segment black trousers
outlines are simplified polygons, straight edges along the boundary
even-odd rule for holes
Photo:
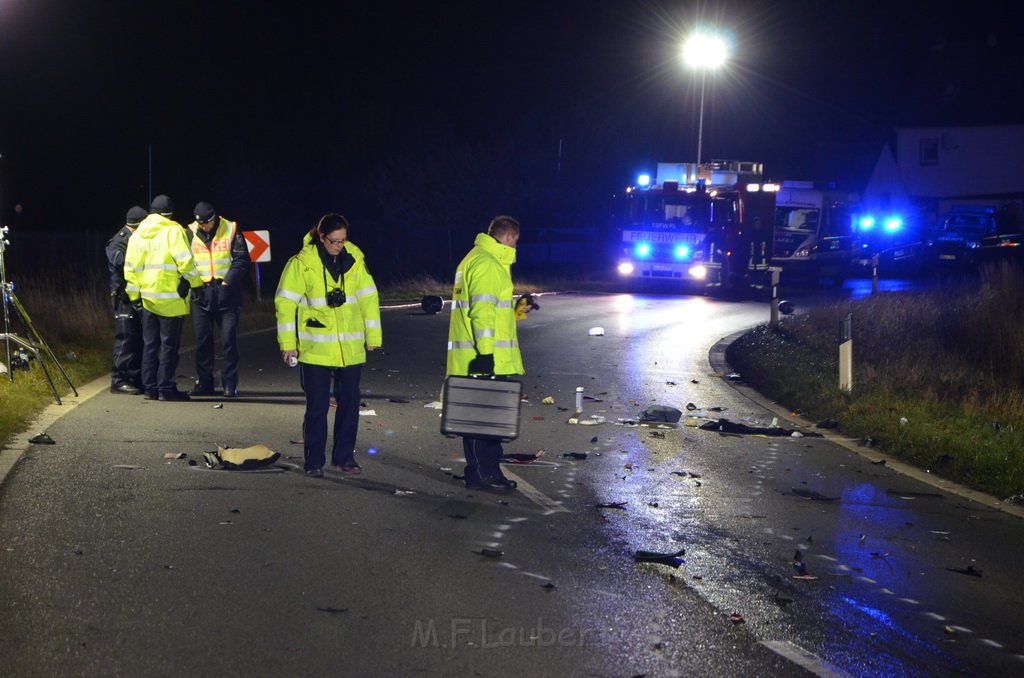
[[[212,389],[214,384],[215,340],[214,335],[216,326],[220,326],[220,335],[221,349],[224,362],[220,374],[221,388],[233,390],[237,388],[239,367],[238,336],[240,308],[206,309],[195,303],[191,307],[191,312],[196,343],[196,359],[197,385],[204,389]]]
[[[465,475],[465,481],[468,486],[489,479],[500,479],[505,477],[500,469],[500,461],[503,451],[500,441],[491,439],[463,437],[463,445],[466,462]]]
[[[141,312],[134,309],[126,299],[116,298],[113,304],[115,331],[112,359],[111,384],[114,387],[129,385],[142,388],[141,367],[143,348],[143,336]]]
[[[178,365],[180,341],[183,324],[183,316],[168,317],[158,315],[144,309],[142,313],[143,341],[143,349],[141,367],[143,389],[148,393],[169,393],[176,391],[175,373]]]
[[[359,416],[361,365],[336,368],[299,362],[302,387],[306,397],[306,409],[303,423],[305,471],[323,468],[326,462],[327,418],[332,393],[336,403],[334,422],[331,464],[340,466],[353,463]]]

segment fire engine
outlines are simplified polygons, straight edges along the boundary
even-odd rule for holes
[[[708,163],[658,163],[656,175],[640,174],[635,185],[626,188],[618,226],[621,236],[617,268],[621,277],[644,281],[663,281],[698,287],[738,287],[762,283],[770,262],[774,199],[778,184],[763,181],[763,164],[756,162],[715,160]]]

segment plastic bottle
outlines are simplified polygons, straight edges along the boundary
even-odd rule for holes
[[[575,409],[577,413],[581,413],[583,409],[583,396],[584,388],[581,386],[576,387],[575,394]]]

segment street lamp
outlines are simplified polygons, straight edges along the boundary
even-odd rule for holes
[[[705,89],[705,81],[708,70],[716,69],[724,64],[727,56],[727,46],[723,39],[713,34],[697,32],[691,35],[684,44],[682,50],[682,57],[685,64],[690,67],[699,70],[701,75],[700,106],[698,133],[697,163],[698,169],[701,161]]]

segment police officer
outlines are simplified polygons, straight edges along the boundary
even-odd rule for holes
[[[243,282],[250,265],[248,249],[244,238],[236,223],[219,215],[209,202],[199,202],[194,209],[195,220],[187,227],[191,249],[203,281],[203,292],[191,307],[196,344],[196,363],[197,381],[189,393],[194,396],[215,396],[213,371],[215,358],[214,331],[216,325],[220,326],[221,349],[224,361],[220,376],[222,392],[224,397],[236,397],[239,367],[238,334]]]
[[[523,374],[524,370],[518,342],[513,297],[514,288],[509,269],[515,261],[520,229],[519,222],[509,216],[497,216],[491,222],[486,233],[477,234],[473,247],[459,264],[455,275],[449,333],[446,375],[486,375],[498,377]],[[515,482],[505,477],[500,468],[502,449],[499,441],[481,438],[463,437],[463,445],[466,462],[465,483],[468,489],[505,490],[516,488]]]
[[[202,281],[182,225],[171,219],[174,204],[167,195],[158,195],[152,202],[150,212],[129,240],[125,255],[126,292],[136,310],[141,310],[143,334],[142,383],[146,400],[188,401],[189,395],[178,390],[175,380],[183,318],[189,311],[191,289],[194,297],[202,287]]]
[[[125,291],[124,260],[129,238],[148,213],[142,206],[134,206],[127,211],[125,225],[108,241],[105,250],[110,276],[110,294],[114,316],[115,328],[110,391],[114,393],[136,395],[142,393],[141,362],[143,341],[141,314],[134,309]]]

